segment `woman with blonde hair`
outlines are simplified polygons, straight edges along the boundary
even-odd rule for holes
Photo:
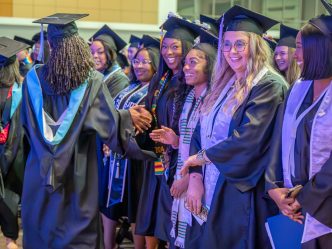
[[[296,45],[295,44],[295,40],[298,30],[292,28],[281,24],[280,29],[280,39],[275,49],[274,54],[274,62],[277,68],[291,86],[299,77],[301,72],[299,67],[294,57],[295,49]]]
[[[181,174],[185,174],[190,167],[190,178],[187,193],[187,208],[193,213],[195,218],[188,230],[186,238],[186,248],[233,248],[271,248],[264,226],[265,218],[271,213],[278,212],[271,201],[263,198],[264,194],[264,175],[274,118],[277,107],[283,100],[287,85],[281,76],[272,69],[271,62],[271,51],[261,35],[278,22],[236,5],[227,11],[222,18],[221,32],[222,36],[219,42],[218,56],[212,81],[213,85],[210,93],[204,101],[200,121],[193,136],[191,150],[192,154],[185,163]]]

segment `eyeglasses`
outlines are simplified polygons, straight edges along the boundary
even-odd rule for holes
[[[223,52],[230,52],[233,46],[234,46],[235,50],[238,52],[242,52],[244,51],[247,44],[248,43],[243,40],[236,40],[233,45],[232,42],[231,42],[227,40],[222,43],[222,47],[221,48]]]
[[[145,59],[141,61],[137,59],[133,59],[132,62],[133,65],[135,66],[139,66],[141,64],[144,66],[150,64],[151,64],[151,61],[146,59]]]

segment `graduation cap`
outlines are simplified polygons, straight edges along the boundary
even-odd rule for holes
[[[49,40],[52,40],[56,38],[61,38],[68,37],[70,36],[78,33],[78,30],[75,21],[87,16],[89,15],[87,14],[73,14],[61,13],[57,13],[34,21],[32,23],[48,24],[48,27],[47,32]]]
[[[216,36],[211,32],[207,30],[201,28],[200,35],[199,43],[205,43],[209,44],[214,47],[217,48],[218,48],[218,42],[219,40],[217,36]]]
[[[44,61],[44,39],[45,41],[44,35],[43,24],[48,24],[47,33],[48,39],[46,40],[52,41],[63,38],[71,36],[78,33],[78,30],[75,21],[87,16],[89,14],[75,14],[62,13],[58,13],[33,21],[33,23],[41,23],[40,42],[40,48],[38,56],[38,61]]]
[[[129,45],[130,43],[129,47],[134,47],[139,48],[140,46],[141,40],[142,39],[134,35],[131,35],[129,41]]]
[[[30,45],[5,37],[0,37],[0,67],[3,67],[12,64],[16,59],[16,54],[22,50],[28,48],[29,46]]]
[[[190,42],[194,42],[194,39],[199,36],[200,30],[202,26],[200,25],[176,16],[169,16],[167,20],[160,26],[161,29],[167,31],[165,35],[164,34],[164,38],[172,38],[189,41]]]
[[[325,15],[321,15],[321,16],[314,18],[310,19],[309,22],[311,24],[317,28],[326,36],[332,38],[332,16],[328,15],[330,16]]]
[[[23,37],[17,36],[15,34],[14,39],[16,41],[21,42],[26,44],[30,46],[28,47],[32,47],[33,46],[35,42],[32,40],[27,39]]]
[[[91,42],[95,40],[97,40],[101,41],[105,43],[113,50],[117,52],[118,52],[124,48],[127,44],[122,38],[113,31],[110,27],[105,24],[102,28],[101,28],[89,39]]]
[[[264,34],[268,30],[279,22],[258,13],[249,10],[238,5],[234,5],[234,6],[224,13],[224,14],[219,20],[223,27],[223,31],[240,31],[251,32],[260,35]]]
[[[201,13],[200,18],[200,22],[208,24],[210,26],[210,30],[212,34],[218,35],[220,26],[218,20],[219,19],[215,19],[205,15],[202,15]]]
[[[329,13],[331,16],[332,14],[332,4],[329,3],[325,0],[321,0],[322,3],[325,8]]]
[[[296,48],[296,37],[299,30],[289,27],[285,25],[281,24],[280,27],[280,38],[278,43],[277,46],[285,46],[293,48]]]
[[[32,41],[35,43],[40,42],[41,32],[37,32],[39,33],[34,34],[32,38]],[[47,39],[47,31],[43,31],[43,35],[44,39],[48,40]]]
[[[142,44],[145,48],[148,47],[154,47],[160,49],[160,39],[153,37],[149,35],[143,35],[142,39],[141,40],[141,46]]]

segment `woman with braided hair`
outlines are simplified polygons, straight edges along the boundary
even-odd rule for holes
[[[102,247],[102,241],[98,202],[98,174],[96,140],[97,134],[113,151],[140,159],[146,159],[154,154],[147,151],[140,150],[134,138],[135,116],[142,116],[151,121],[151,116],[140,107],[133,108],[129,111],[119,111],[115,110],[112,99],[101,74],[94,69],[94,63],[88,46],[78,34],[78,30],[74,21],[87,15],[65,14],[57,14],[35,21],[48,24],[48,38],[52,51],[48,62],[44,65],[37,65],[28,73],[23,84],[22,105],[22,123],[30,148],[26,165],[24,188],[22,199],[22,220],[24,233],[23,246],[28,249],[43,248],[49,248],[60,249],[65,248],[98,249]]]

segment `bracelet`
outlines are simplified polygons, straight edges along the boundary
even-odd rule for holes
[[[202,149],[197,153],[196,158],[198,160],[204,164],[210,163],[209,159],[208,161],[207,158],[205,152],[206,154],[206,150],[204,149]]]

